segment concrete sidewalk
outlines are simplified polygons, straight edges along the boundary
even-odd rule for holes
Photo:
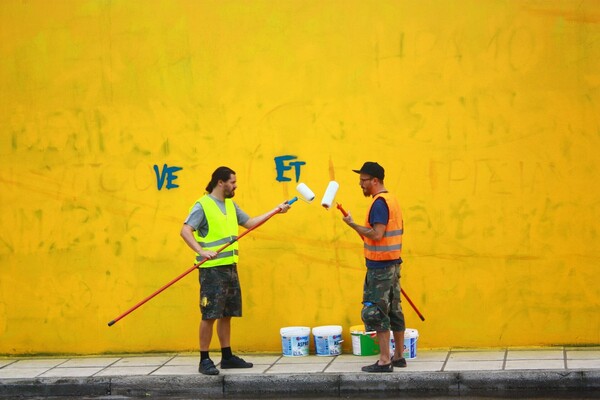
[[[345,354],[334,357],[311,356],[297,357],[283,357],[279,354],[237,354],[254,364],[254,368],[242,370],[220,370],[219,376],[205,376],[198,373],[199,355],[194,353],[42,358],[0,358],[0,398],[48,396],[65,397],[69,396],[104,397],[181,397],[185,398],[262,397],[302,396],[309,397],[336,397],[370,395],[375,394],[379,397],[404,395],[427,396],[474,396],[479,395],[505,397],[541,395],[576,394],[588,398],[600,398],[600,347],[553,347],[537,348],[419,350],[415,359],[408,360],[408,368],[395,368],[392,374],[370,374],[361,372],[362,366],[375,362],[377,356],[364,357]],[[220,355],[216,353],[211,356],[219,368]]]

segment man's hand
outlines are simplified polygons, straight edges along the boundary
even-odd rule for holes
[[[200,256],[206,259],[212,259],[216,257],[218,253],[214,251],[208,251],[202,250],[197,253],[200,255]]]
[[[291,205],[286,202],[283,203],[278,206],[279,210],[280,209],[279,213],[286,213],[291,207]]]
[[[356,224],[354,222],[352,216],[350,212],[347,212],[347,215],[342,218],[345,223],[352,227]]]

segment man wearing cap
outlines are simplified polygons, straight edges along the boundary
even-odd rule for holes
[[[356,224],[350,213],[342,219],[361,236],[364,242],[364,252],[367,270],[363,291],[363,307],[361,315],[366,331],[376,331],[380,349],[379,360],[374,364],[361,368],[365,372],[393,372],[393,367],[406,367],[406,361],[403,355],[405,321],[401,306],[401,298],[400,277],[403,224],[402,214],[397,199],[387,191],[384,185],[385,169],[376,162],[368,161],[358,170],[352,170],[360,175],[360,185],[365,197],[371,196],[373,200],[363,226]],[[390,355],[390,329],[395,341],[395,353]]]

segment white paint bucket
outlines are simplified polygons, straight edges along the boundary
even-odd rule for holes
[[[417,341],[419,335],[417,329],[406,329],[404,336],[404,345],[403,354],[404,358],[408,359],[412,359],[416,358],[417,354]]]
[[[280,329],[280,332],[282,340],[282,348],[283,356],[291,357],[306,356],[309,354],[309,345],[310,327],[296,326],[294,327],[285,327]]]
[[[342,353],[341,344],[343,342],[342,337],[342,327],[337,325],[329,325],[327,326],[313,327],[312,332],[314,337],[316,353],[317,356],[334,356]]]

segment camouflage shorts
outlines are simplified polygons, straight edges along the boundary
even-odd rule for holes
[[[218,319],[226,317],[242,317],[242,307],[241,290],[236,265],[230,265],[228,266],[222,266],[206,268],[200,268],[199,278],[200,284],[200,307],[203,320]]]
[[[405,330],[405,321],[401,306],[400,269],[400,263],[386,268],[378,269],[369,269],[366,274],[363,292],[363,307],[361,315],[366,331],[376,331],[380,332],[389,330],[396,331],[401,331]]]

